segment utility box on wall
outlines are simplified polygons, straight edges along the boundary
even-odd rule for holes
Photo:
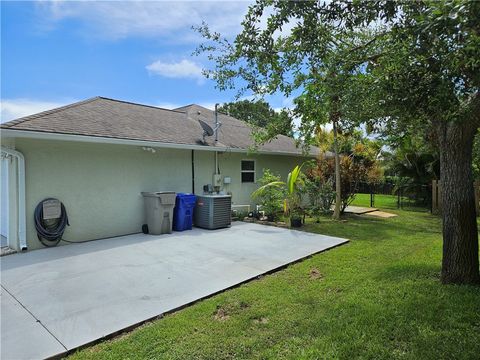
[[[213,177],[213,182],[212,180],[213,186],[218,187],[222,186],[222,176],[219,174],[214,174]]]

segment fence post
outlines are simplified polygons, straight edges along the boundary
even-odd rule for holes
[[[430,214],[433,214],[433,180],[432,183],[428,185],[427,186],[427,191],[430,190],[431,199],[430,200]]]
[[[397,208],[400,209],[401,205],[401,186],[400,184],[397,190]]]
[[[373,207],[374,205],[374,195],[373,184],[370,184],[370,207]]]

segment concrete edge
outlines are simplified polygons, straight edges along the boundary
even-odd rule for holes
[[[226,291],[237,288],[252,281],[261,279],[263,277],[285,269],[290,266],[296,264],[319,254],[346,244],[351,241],[348,239],[338,238],[345,240],[340,243],[310,254],[288,263],[267,271],[225,288],[185,304],[164,312],[160,314],[141,321],[116,331],[97,339],[66,351],[46,358],[46,360],[53,360],[62,359],[76,352],[119,336],[130,332],[143,325],[150,322],[161,319],[167,315],[172,314],[197,303],[211,298]]]
[[[346,214],[349,214],[362,215],[377,211],[379,211],[379,209],[377,208],[367,208],[369,209],[358,211],[345,211]]]

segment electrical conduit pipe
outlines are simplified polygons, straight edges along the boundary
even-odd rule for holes
[[[26,204],[25,199],[25,160],[23,155],[21,152],[1,146],[1,151],[7,154],[16,158],[17,160],[18,186],[18,227],[18,238],[20,250],[23,251],[27,250],[26,233],[26,221],[25,208]]]

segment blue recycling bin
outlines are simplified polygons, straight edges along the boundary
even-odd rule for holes
[[[194,194],[184,193],[177,193],[174,211],[173,220],[173,230],[178,231],[191,230],[192,228],[194,207],[195,207],[196,197]]]

